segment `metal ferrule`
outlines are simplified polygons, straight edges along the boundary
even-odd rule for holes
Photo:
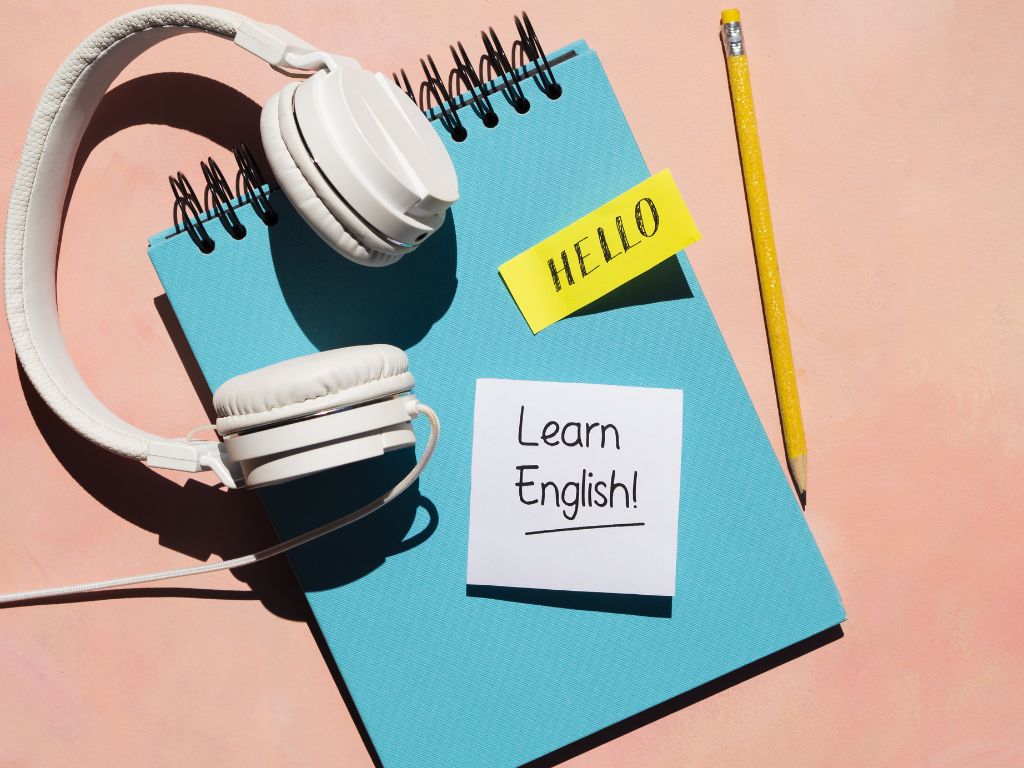
[[[722,25],[721,32],[721,37],[726,56],[731,57],[745,55],[745,48],[741,26],[740,22],[729,22]]]

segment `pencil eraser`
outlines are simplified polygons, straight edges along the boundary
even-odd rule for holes
[[[735,22],[740,22],[740,13],[738,9],[730,9],[722,11],[721,20],[722,25],[723,24]]]

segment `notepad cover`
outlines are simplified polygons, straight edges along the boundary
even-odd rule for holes
[[[500,124],[486,129],[465,109],[468,139],[456,143],[439,127],[458,174],[461,195],[442,230],[395,266],[368,270],[326,249],[277,192],[272,197],[281,221],[268,229],[246,205],[238,210],[248,236],[237,242],[220,232],[213,254],[201,255],[185,234],[152,237],[149,254],[211,389],[236,374],[293,356],[349,344],[387,342],[408,349],[417,396],[441,414],[443,432],[435,457],[416,487],[388,508],[289,556],[318,622],[384,766],[513,766],[531,760],[842,622],[845,614],[836,589],[739,376],[685,253],[536,336],[528,328],[498,274],[497,266],[650,175],[595,52],[578,42],[554,69],[564,94],[550,101],[530,81],[523,84],[532,109],[520,116],[499,96],[492,96]],[[467,595],[466,570],[474,387],[477,378],[510,378],[680,388],[685,394],[676,591],[664,611],[629,603],[564,604],[544,596]],[[280,536],[295,534],[356,507],[391,486],[413,463],[411,450],[260,492]],[[679,167],[674,171],[685,195],[698,196]],[[416,422],[421,446],[427,425]]]

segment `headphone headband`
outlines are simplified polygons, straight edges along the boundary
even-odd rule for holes
[[[92,441],[120,455],[146,461],[151,465],[188,471],[214,469],[222,481],[232,484],[223,466],[218,442],[188,442],[164,438],[144,431],[120,419],[95,397],[73,364],[60,329],[56,299],[55,271],[62,216],[73,164],[84,132],[105,92],[120,72],[144,51],[167,38],[190,32],[204,32],[227,38],[276,67],[313,70],[331,66],[334,59],[281,28],[260,24],[236,13],[205,6],[167,5],[138,10],[120,17],[96,31],[73,51],[50,81],[34,113],[22,153],[11,196],[6,229],[4,276],[7,313],[16,352],[28,377],[50,408],[63,420]]]
[[[458,195],[454,169],[441,142],[425,118],[389,79],[364,73],[353,60],[327,54],[278,27],[256,23],[238,14],[209,7],[166,5],[141,10],[119,17],[94,33],[75,49],[50,81],[34,113],[11,193],[6,232],[4,273],[7,314],[17,356],[34,387],[58,417],[89,440],[119,455],[145,461],[151,466],[194,472],[211,469],[228,488],[277,484],[416,444],[410,420],[425,413],[432,428],[420,460],[408,475],[384,495],[355,512],[252,555],[200,566],[48,590],[0,595],[0,603],[77,593],[244,566],[280,554],[357,520],[391,501],[414,482],[433,452],[440,426],[435,413],[409,395],[414,383],[404,351],[388,345],[361,345],[292,358],[228,380],[214,394],[218,433],[232,439],[221,442],[166,439],[146,432],[118,418],[94,396],[73,364],[61,332],[56,301],[56,267],[62,217],[74,161],[86,129],[107,89],[124,67],[151,46],[184,32],[205,32],[227,38],[277,68],[326,71],[309,78],[321,87],[317,108],[339,101],[352,112],[328,117],[330,127],[339,129],[371,123],[373,139],[325,141],[319,152],[294,155],[283,133],[275,134],[278,165],[270,164],[290,201],[313,228],[339,254],[367,264],[383,263],[395,254],[386,240],[380,253],[362,241],[362,208],[351,207],[338,189],[332,203],[347,206],[337,214],[314,189],[317,177],[306,178],[297,163],[330,162],[335,155],[361,154],[353,164],[336,170],[338,186],[354,197],[366,186],[383,201],[365,217],[383,222],[381,230],[405,246],[404,233],[411,231],[417,242],[433,233]],[[405,161],[406,153],[416,153],[416,162]],[[276,107],[262,113],[276,118]],[[341,171],[352,171],[353,184]]]

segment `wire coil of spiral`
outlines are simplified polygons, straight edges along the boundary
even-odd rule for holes
[[[393,74],[394,81],[428,116],[436,118],[454,141],[465,141],[469,132],[459,114],[460,108],[467,105],[486,128],[494,128],[500,122],[491,99],[499,94],[520,115],[530,110],[530,103],[522,87],[522,81],[532,79],[542,94],[551,99],[560,98],[563,87],[557,82],[550,62],[528,15],[524,12],[514,18],[518,36],[507,53],[493,26],[481,34],[484,50],[475,67],[463,43],[459,42],[449,48],[454,65],[443,78],[433,57],[429,55],[420,60],[424,78],[416,89],[404,68]]]
[[[507,51],[493,27],[481,32],[483,52],[475,65],[462,41],[448,47],[455,65],[443,76],[433,57],[428,55],[420,60],[424,78],[415,89],[405,69],[393,74],[394,81],[431,119],[436,120],[457,143],[466,140],[470,132],[459,113],[466,105],[485,128],[495,128],[499,122],[493,99],[503,98],[518,115],[530,111],[530,102],[521,84],[531,79],[540,92],[549,99],[560,98],[562,90],[529,16],[524,12],[514,18],[517,36]],[[216,219],[233,239],[244,239],[246,230],[237,213],[238,206],[249,205],[264,224],[271,226],[279,220],[272,206],[267,183],[249,148],[243,145],[233,150],[237,168],[233,188],[218,163],[210,157],[200,163],[205,183],[202,200],[182,171],[168,178],[174,197],[173,221],[175,233],[186,232],[202,253],[210,253],[217,247],[209,225]]]

